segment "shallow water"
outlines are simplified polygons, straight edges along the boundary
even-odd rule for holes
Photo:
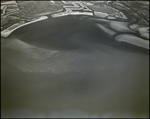
[[[97,19],[92,20],[91,18],[85,20],[86,17],[72,17],[71,16],[46,20],[23,27],[17,30],[9,37],[3,41],[1,51],[2,64],[1,69],[2,89],[1,93],[2,101],[1,100],[2,117],[71,117],[69,116],[79,117],[148,117],[149,111],[149,84],[148,86],[149,78],[149,50],[144,48],[127,43],[123,43],[111,38],[113,34],[108,33],[101,27],[99,27],[95,24],[101,24],[105,27],[111,29],[120,29],[117,27],[111,27],[110,21],[100,21]],[[127,27],[122,25],[121,29],[127,31]]]

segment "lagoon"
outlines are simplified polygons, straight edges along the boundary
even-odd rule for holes
[[[105,22],[99,19],[93,20],[88,16],[82,16],[66,16],[59,18],[50,18],[42,21],[22,27],[16,30],[7,38],[1,43],[1,73],[2,89],[1,93],[2,113],[2,117],[69,117],[71,113],[73,116],[88,117],[148,117],[149,113],[149,50],[129,43],[123,43],[111,38],[113,34],[105,32],[107,29],[114,30],[110,28],[109,23],[113,21]],[[103,25],[103,27],[98,27],[97,24]]]

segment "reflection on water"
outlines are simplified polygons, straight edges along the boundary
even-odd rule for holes
[[[121,32],[129,33],[135,35],[124,23],[116,22],[123,26],[119,27],[108,20],[103,20],[92,18],[85,19],[77,16],[78,20],[73,17],[65,17],[53,20],[51,19],[27,26],[24,27],[17,30],[8,38],[3,41],[1,55],[2,59],[1,64],[2,64],[1,69],[2,89],[1,94],[2,98],[2,116],[5,117],[105,117],[103,118],[112,117],[148,117],[149,107],[148,97],[149,93],[148,89],[149,87],[148,83],[149,79],[149,51],[145,48],[130,44],[117,41],[112,33]]]

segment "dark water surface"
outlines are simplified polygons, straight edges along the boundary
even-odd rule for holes
[[[111,38],[111,36],[88,21],[81,21],[76,17],[64,17],[56,19],[50,19],[32,24],[21,28],[17,30],[8,38],[2,43],[1,54],[1,101],[2,117],[78,117],[149,117],[149,50],[125,43],[118,42]],[[49,51],[53,52],[51,56],[48,57]]]

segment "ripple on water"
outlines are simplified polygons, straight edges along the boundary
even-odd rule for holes
[[[113,118],[111,117],[116,118],[120,117],[123,118],[133,118],[137,117],[141,118],[145,118],[149,117],[145,115],[140,115],[136,116],[133,114],[125,112],[117,113],[116,114],[111,112],[106,113],[102,114],[90,114],[84,111],[76,109],[68,109],[60,110],[56,110],[50,113],[46,116],[45,114],[41,112],[42,113],[36,113],[30,110],[26,109],[14,109],[9,111],[3,110],[1,112],[1,117],[4,118],[31,118],[29,117],[34,118],[42,118],[46,117],[51,118]]]
[[[53,117],[57,118],[58,117],[69,118],[74,118],[72,117],[80,118],[84,118],[82,117],[86,118],[89,117],[87,113],[83,111],[77,110],[66,110],[62,111],[55,111],[51,113],[49,117],[53,118],[51,117],[55,118]]]

